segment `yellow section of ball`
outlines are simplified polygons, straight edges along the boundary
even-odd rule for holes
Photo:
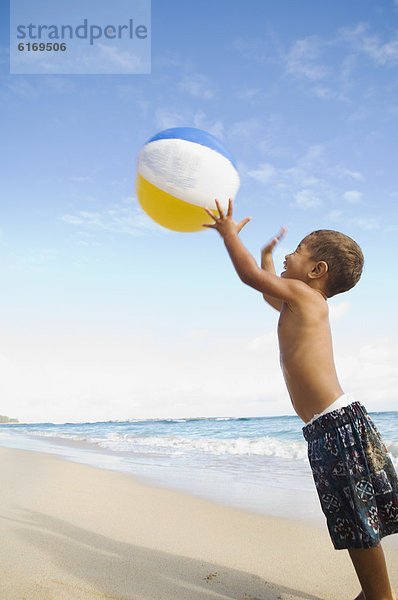
[[[174,231],[183,232],[192,232],[204,230],[201,223],[212,223],[213,221],[206,213],[203,207],[198,206],[188,203],[165,192],[150,183],[138,173],[137,175],[136,190],[138,201],[145,212],[156,222],[160,225]]]

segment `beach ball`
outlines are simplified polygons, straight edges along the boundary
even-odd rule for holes
[[[217,199],[224,210],[228,208],[228,198],[234,199],[240,184],[240,178],[234,161],[229,151],[217,138],[202,129],[179,127],[161,131],[146,142],[139,153],[137,161],[137,174],[136,189],[138,201],[145,212],[156,222],[162,226],[178,232],[191,232],[203,230],[202,223],[211,223],[212,221],[202,207],[208,207],[218,215],[214,199]]]

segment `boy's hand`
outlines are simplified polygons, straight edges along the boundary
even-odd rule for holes
[[[279,234],[273,238],[270,242],[263,247],[261,251],[261,257],[263,261],[268,255],[271,255],[274,248],[279,241],[283,238],[287,231],[287,227],[283,226]]]
[[[233,204],[232,199],[229,198],[227,214],[225,215],[217,199],[215,201],[219,213],[219,217],[215,216],[213,212],[208,208],[204,208],[207,214],[214,220],[214,224],[202,224],[203,227],[212,228],[217,230],[223,238],[227,237],[230,234],[238,235],[242,229],[252,218],[248,217],[237,223],[233,219]]]

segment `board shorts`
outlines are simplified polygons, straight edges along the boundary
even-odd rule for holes
[[[317,491],[334,547],[338,549],[371,548],[377,546],[383,537],[398,532],[398,480],[396,471],[378,431],[365,409],[359,402],[354,402],[349,405],[325,414],[303,428],[303,434],[308,443],[308,455]]]

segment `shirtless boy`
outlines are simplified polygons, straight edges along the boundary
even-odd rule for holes
[[[313,232],[302,241],[294,252],[286,256],[283,271],[280,277],[276,275],[271,252],[286,230],[262,249],[261,268],[242,243],[238,234],[251,218],[245,218],[237,224],[233,219],[232,200],[225,215],[217,201],[218,216],[214,215],[209,209],[205,209],[215,222],[204,226],[217,230],[222,237],[238,276],[246,284],[261,292],[268,303],[280,312],[278,331],[281,365],[287,388],[295,411],[306,424],[302,431],[308,443],[308,454],[317,490],[335,549],[347,548],[362,588],[357,600],[393,600],[395,596],[391,588],[380,540],[386,535],[398,532],[398,479],[380,436],[363,406],[358,402],[353,402],[342,390],[335,368],[328,314],[327,298],[352,288],[360,278],[363,266],[363,255],[358,245],[344,234],[327,230]]]

